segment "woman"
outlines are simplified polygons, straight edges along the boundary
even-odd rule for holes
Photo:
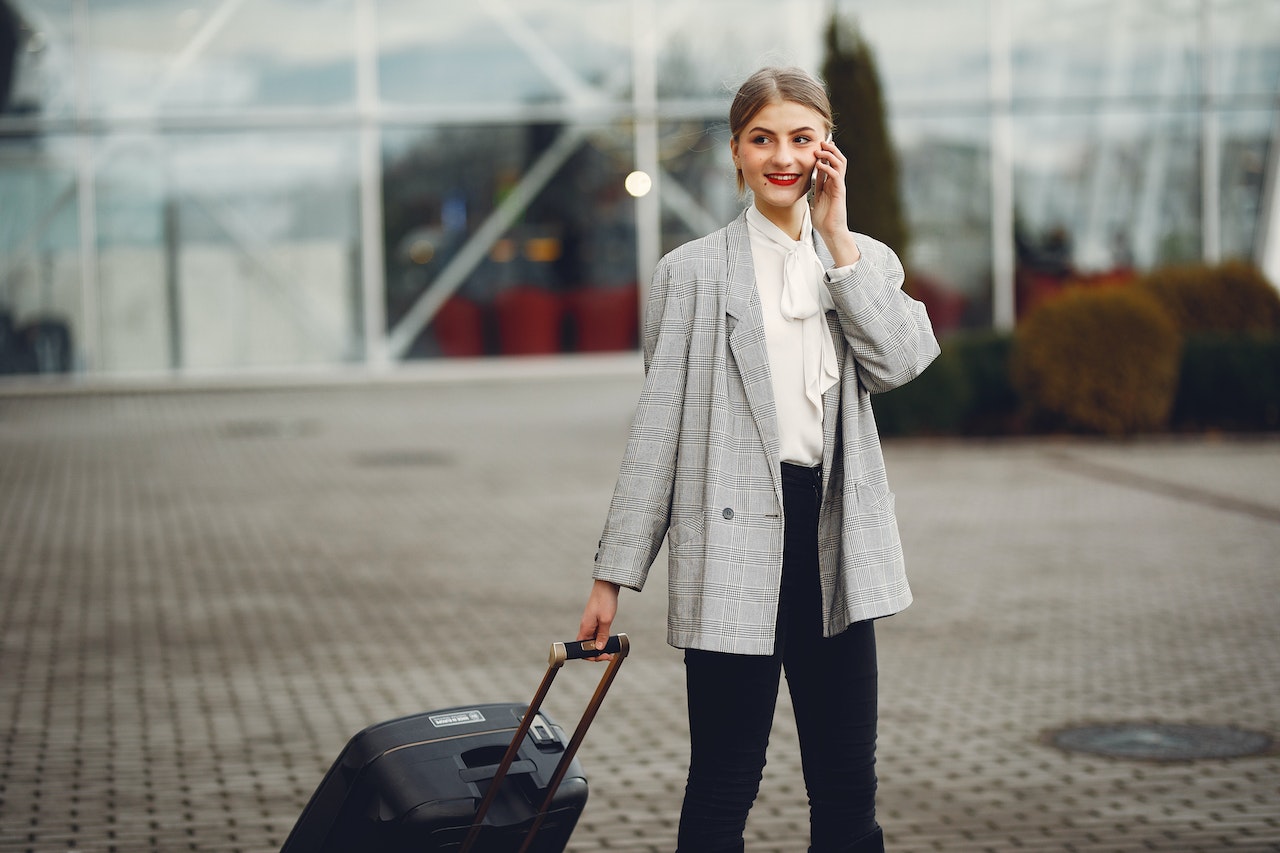
[[[940,351],[922,305],[902,293],[903,269],[892,249],[847,227],[846,157],[831,141],[831,107],[822,85],[800,69],[765,68],[744,82],[730,109],[731,149],[740,191],[749,187],[754,202],[728,227],[678,248],[661,260],[653,276],[642,333],[646,377],[594,566],[594,582],[577,636],[603,644],[616,617],[619,587],[640,590],[665,536],[669,553],[668,641],[685,652],[692,758],[679,830],[679,853],[741,852],[747,814],[758,790],[782,670],[793,700],[810,805],[811,853],[884,850],[874,811],[877,674],[873,621],[910,604],[897,526],[868,394],[900,386],[920,373]]]

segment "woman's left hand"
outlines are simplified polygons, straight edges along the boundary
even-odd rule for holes
[[[847,158],[832,141],[820,142],[820,152],[817,160],[813,194],[812,223],[833,255],[838,266],[854,263],[861,256],[848,226],[847,211],[847,188],[845,180],[848,162]]]

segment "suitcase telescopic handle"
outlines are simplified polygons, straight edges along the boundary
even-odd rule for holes
[[[609,636],[604,649],[597,649],[595,639],[552,643],[550,661],[553,666],[557,660],[562,663],[567,660],[580,660],[607,654],[617,654],[622,652],[622,647],[627,638],[625,634]]]
[[[606,654],[611,655],[609,664],[571,737],[549,781],[545,798],[520,850],[527,851],[544,820],[554,797],[588,729],[595,717],[620,667],[630,650],[629,639],[625,632],[609,637],[604,650],[596,649],[594,640],[552,643],[548,668],[538,689],[511,741],[475,814],[472,825],[459,853],[469,853],[478,839],[482,825],[503,780],[513,764],[558,671],[567,660],[579,660]]]

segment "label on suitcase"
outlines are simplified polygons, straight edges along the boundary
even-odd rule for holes
[[[485,716],[477,709],[468,709],[470,710],[429,715],[428,719],[434,727],[440,728],[471,723],[485,723]]]

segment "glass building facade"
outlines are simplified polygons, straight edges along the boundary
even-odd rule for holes
[[[86,377],[219,375],[352,367],[381,371],[421,359],[634,349],[642,289],[660,253],[728,222],[741,208],[728,155],[727,106],[737,83],[761,64],[822,65],[822,33],[833,9],[856,21],[876,55],[901,168],[902,192],[912,236],[907,263],[939,329],[1012,327],[1020,313],[1064,278],[1114,275],[1184,260],[1246,257],[1280,281],[1280,2],[1266,0],[481,0],[0,0],[0,373],[72,372]]]

